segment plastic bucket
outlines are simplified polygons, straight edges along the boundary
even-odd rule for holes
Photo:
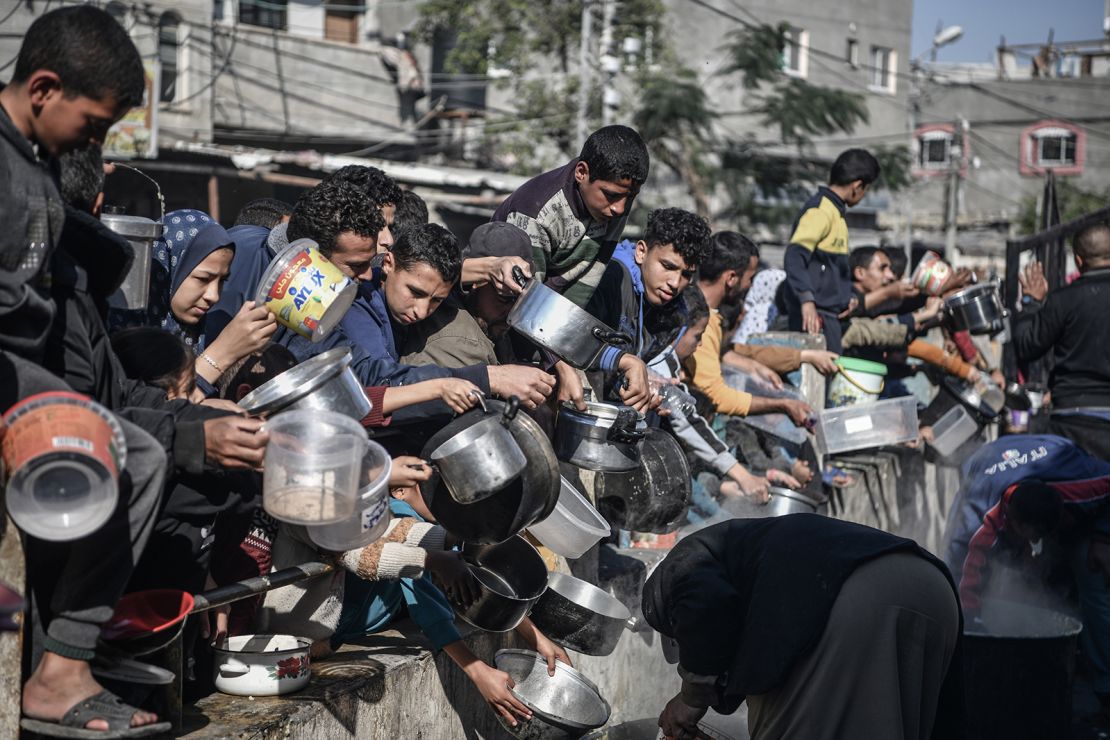
[[[357,283],[343,273],[321,253],[316,243],[309,239],[301,239],[292,243],[273,260],[260,281],[256,302],[267,307],[282,325],[315,342],[322,341],[338,323],[353,303],[357,293]]]
[[[306,527],[309,538],[320,547],[333,552],[343,552],[362,548],[374,542],[384,534],[391,519],[389,504],[388,482],[392,469],[392,461],[383,447],[375,442],[369,440],[366,452],[362,458],[359,482],[366,484],[359,490],[354,513],[340,523]]]
[[[940,295],[943,286],[952,274],[952,269],[936,252],[928,251],[923,257],[914,271],[911,280],[912,284],[926,294],[933,296]]]
[[[3,417],[7,430],[3,440],[3,461],[9,476],[6,492],[8,513],[22,530],[37,538],[54,541],[69,541],[83,537],[99,529],[110,517],[118,502],[118,477],[126,462],[126,445],[122,428],[108,410],[80,394],[69,392],[49,392],[31,396],[12,407]]]
[[[836,361],[839,371],[830,381],[828,394],[829,406],[840,407],[876,401],[883,390],[887,368],[883,364],[855,358],[840,357]]]
[[[577,559],[599,541],[610,534],[610,526],[587,499],[564,477],[561,481],[560,495],[555,507],[549,516],[528,528],[529,532],[546,547],[556,553],[570,559]]]
[[[354,514],[362,467],[361,463],[368,444],[366,432],[358,422],[342,414],[324,411],[290,411],[276,415],[266,422],[265,429],[271,435],[265,454],[263,481],[263,505],[268,514],[280,520],[295,524],[316,525],[340,523]]]

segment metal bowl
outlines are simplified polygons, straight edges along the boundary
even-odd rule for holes
[[[551,573],[548,577],[548,588],[532,608],[531,618],[538,628],[553,641],[569,649],[589,655],[606,656],[614,651],[624,630],[629,626],[632,615],[626,606],[609,593],[583,580],[560,573]]]
[[[810,497],[802,493],[781,487],[770,486],[769,491],[772,497],[767,505],[767,516],[780,516],[797,513],[817,513],[820,505],[825,502]]]
[[[514,729],[498,716],[506,730],[515,737],[531,739],[577,738],[589,731],[605,724],[611,715],[611,709],[594,684],[578,671],[561,662],[556,662],[556,674],[552,677],[548,673],[546,660],[536,652],[517,649],[503,649],[494,655],[494,665],[509,674],[515,683],[512,693],[533,712],[533,719],[519,723]]]
[[[542,557],[534,547],[521,537],[517,536],[499,544],[474,547],[464,544],[463,553],[478,584],[479,596],[475,601],[465,606],[455,601],[451,603],[461,619],[479,629],[492,632],[504,632],[514,629],[528,614],[536,600],[542,595],[547,586],[547,571]]]
[[[304,361],[255,389],[240,401],[239,405],[253,415],[267,417],[281,411],[293,409],[334,411],[358,420],[362,419],[371,411],[371,404],[357,378],[350,369],[351,353],[347,347],[337,347]]]

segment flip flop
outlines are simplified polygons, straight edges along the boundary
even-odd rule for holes
[[[56,722],[23,717],[20,724],[24,730],[48,737],[96,740],[110,740],[145,737],[169,733],[172,725],[168,722],[161,722],[131,728],[130,722],[137,709],[126,704],[117,696],[108,690],[102,691],[75,704]],[[104,731],[84,728],[86,724],[95,719],[101,719],[107,722],[109,729]]]

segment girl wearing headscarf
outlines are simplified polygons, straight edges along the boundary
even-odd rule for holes
[[[264,308],[249,300],[216,339],[206,346],[202,346],[201,335],[206,313],[218,301],[222,285],[228,276],[235,247],[234,241],[223,227],[204,212],[191,209],[171,211],[164,217],[165,233],[154,243],[149,309],[144,313],[112,312],[113,329],[139,325],[159,327],[180,337],[198,354],[195,365],[199,390],[206,396],[216,395],[215,382],[224,371],[251,353],[263,347],[278,327],[274,316]]]
[[[681,691],[664,708],[659,723],[665,737],[690,740],[698,736],[697,724],[710,707],[728,715],[746,700],[751,740],[843,740],[861,738],[892,740],[943,740],[963,736],[962,660],[958,649],[962,623],[956,589],[943,564],[912,541],[871,528],[818,515],[796,514],[782,517],[733,520],[702,529],[680,541],[655,570],[644,586],[642,610],[649,625],[677,646]]]

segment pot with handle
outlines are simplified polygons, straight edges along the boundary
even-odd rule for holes
[[[527,464],[525,455],[509,430],[509,425],[519,410],[519,399],[515,396],[510,398],[508,407],[502,413],[490,415],[440,444],[430,455],[431,462],[436,465],[452,497],[461,504],[469,504],[489,497],[520,475]],[[478,396],[483,412],[487,413],[483,398]]]
[[[766,516],[782,516],[797,513],[806,513],[817,514],[819,508],[824,502],[810,497],[802,493],[781,487],[769,486],[771,497],[767,505]]]
[[[945,312],[952,327],[957,331],[967,331],[972,334],[996,334],[1004,330],[1009,313],[1004,309],[1000,294],[1000,281],[996,279],[986,282],[970,286],[959,291],[947,298],[944,303]]]
[[[576,368],[585,369],[590,367],[607,345],[620,346],[630,344],[632,340],[628,335],[614,330],[598,320],[586,311],[535,278],[528,280],[518,266],[513,268],[513,276],[523,288],[507,318],[508,325],[536,344],[561,358]]]
[[[371,405],[361,384],[350,367],[352,356],[349,348],[336,347],[313,357],[280,374],[252,391],[240,400],[239,405],[253,415],[265,418],[282,411],[294,409],[338,412],[359,421],[371,412]]]
[[[548,588],[532,608],[531,619],[542,632],[552,640],[566,648],[589,655],[606,656],[614,651],[624,630],[632,627],[632,614],[626,606],[609,593],[583,580],[560,573],[549,573]]]
[[[228,637],[221,646],[215,648],[214,683],[217,690],[227,694],[246,696],[273,696],[291,693],[304,688],[310,680],[310,640],[290,635],[259,634]]]
[[[640,465],[642,441],[647,433],[647,427],[643,417],[630,407],[607,403],[586,401],[586,411],[580,411],[567,401],[561,406],[557,420],[554,447],[559,459],[587,470],[602,472],[626,472],[638,469]]]

